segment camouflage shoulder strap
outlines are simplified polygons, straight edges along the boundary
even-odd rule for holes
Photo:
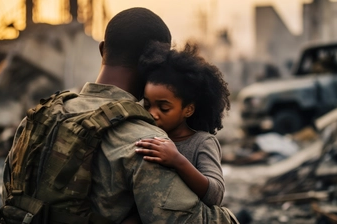
[[[101,106],[90,118],[83,121],[81,124],[89,129],[94,128],[99,132],[100,132],[112,126],[114,126],[127,119],[133,118],[134,119],[141,119],[146,121],[154,125],[155,123],[151,115],[139,104],[135,102],[128,100],[123,100],[115,102],[110,102],[106,104]]]
[[[155,123],[151,115],[139,104],[135,102],[128,100],[123,100],[115,102],[110,102],[103,105],[92,114],[89,118],[83,119],[81,125],[83,128],[78,135],[82,137],[85,144],[90,146],[93,148],[97,148],[101,141],[101,136],[104,131],[109,128],[116,126],[122,122],[128,119],[140,119],[154,125]],[[56,177],[54,185],[58,188],[63,188],[70,180],[78,169],[78,164],[82,161],[75,161],[78,160],[78,156],[74,157],[65,164],[62,169]]]
[[[62,92],[58,92],[54,94],[47,99],[42,99],[38,105],[34,108],[29,109],[26,115],[27,121],[23,131],[19,138],[17,145],[11,150],[13,150],[12,154],[16,154],[13,158],[12,165],[12,170],[11,181],[13,189],[23,189],[26,177],[26,171],[22,170],[27,164],[29,167],[30,163],[29,158],[28,153],[35,153],[35,151],[39,151],[37,146],[43,142],[48,135],[50,130],[54,124],[54,118],[48,110],[52,107],[58,108],[56,110],[61,110],[64,101],[77,97],[78,95],[74,93],[67,91]]]

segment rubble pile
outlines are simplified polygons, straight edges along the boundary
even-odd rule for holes
[[[259,160],[259,166],[254,163],[242,165],[241,162],[235,164],[232,160],[232,169],[226,178],[226,182],[229,193],[227,200],[228,206],[235,211],[241,224],[273,223],[316,224],[328,224],[337,223],[337,110],[335,110],[317,120],[315,127],[317,135],[316,143],[300,145],[299,150],[302,159],[298,164],[294,164],[296,153],[277,161],[271,163],[268,157],[272,157],[273,153],[265,153],[265,160]],[[254,153],[261,151],[261,147],[254,152],[247,153],[247,158],[254,158]],[[233,178],[232,175],[241,176],[241,180]],[[298,138],[303,132],[298,135],[292,136],[292,140]],[[312,149],[315,144],[316,156]],[[288,144],[289,147],[293,149],[293,144]],[[267,147],[274,148],[271,144]],[[247,180],[250,174],[251,180]],[[285,145],[278,142],[279,145]],[[256,142],[252,145],[256,146]],[[277,142],[274,138],[274,143]]]

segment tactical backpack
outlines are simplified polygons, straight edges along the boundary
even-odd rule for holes
[[[16,144],[12,149],[13,158],[11,165],[11,183],[5,183],[8,192],[8,196],[0,211],[1,223],[13,224],[17,223],[48,224],[65,223],[74,224],[97,223],[103,224],[112,222],[102,216],[91,211],[88,195],[90,191],[91,181],[91,164],[93,155],[100,145],[102,135],[106,129],[116,126],[126,119],[132,118],[141,119],[154,124],[152,117],[141,105],[132,101],[126,100],[104,104],[97,110],[80,113],[67,113],[63,105],[65,101],[77,97],[77,94],[66,91],[53,94],[50,98],[43,100],[33,109],[28,110],[26,118],[27,122]]]

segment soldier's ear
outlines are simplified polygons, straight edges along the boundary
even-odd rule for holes
[[[99,50],[102,57],[103,57],[103,51],[104,45],[104,41],[101,41],[99,44]]]
[[[193,114],[195,110],[195,106],[192,102],[191,104],[189,104],[184,108],[185,114],[183,115],[187,118],[193,115]]]

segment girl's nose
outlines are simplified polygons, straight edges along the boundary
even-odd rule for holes
[[[158,118],[157,112],[156,114],[154,109],[149,109],[149,112],[156,121]]]

